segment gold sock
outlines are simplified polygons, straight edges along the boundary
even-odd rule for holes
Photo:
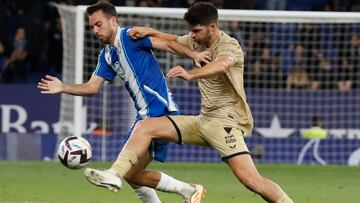
[[[284,193],[280,199],[275,202],[277,203],[294,203],[288,196],[288,195]]]
[[[124,151],[121,151],[117,159],[114,163],[110,169],[114,171],[122,178],[124,177],[126,173],[130,170],[132,166],[136,164],[138,160],[136,155],[131,151],[126,150],[122,150]]]

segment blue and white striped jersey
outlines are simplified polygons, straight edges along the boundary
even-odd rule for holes
[[[102,50],[98,57],[98,64],[93,74],[103,78],[106,80],[111,81],[118,75],[123,80],[126,87],[135,104],[139,118],[155,117],[164,115],[164,112],[174,112],[179,110],[173,101],[165,79],[160,67],[160,65],[152,53],[152,43],[148,37],[134,41],[129,35],[128,30],[132,28],[120,28],[119,26],[114,42],[114,46],[106,45]]]

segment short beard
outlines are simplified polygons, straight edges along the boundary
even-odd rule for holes
[[[101,41],[98,37],[98,39],[102,44],[111,44],[112,43],[111,40],[112,33],[111,32],[106,34],[108,34],[108,37],[104,36],[103,37]]]
[[[211,37],[210,32],[208,29],[206,37],[202,40],[197,43],[204,45],[202,46],[204,46],[208,47],[211,40]]]

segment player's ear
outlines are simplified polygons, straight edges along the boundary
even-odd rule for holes
[[[215,31],[217,27],[217,23],[212,23],[209,25],[210,31],[214,32]]]
[[[117,17],[113,16],[110,18],[111,25],[113,26],[117,26],[118,24]]]

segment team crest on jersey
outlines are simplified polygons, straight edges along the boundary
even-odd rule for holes
[[[113,69],[122,80],[125,80],[125,72],[121,66],[122,65],[118,62],[120,61],[115,61],[115,62],[112,67]]]

